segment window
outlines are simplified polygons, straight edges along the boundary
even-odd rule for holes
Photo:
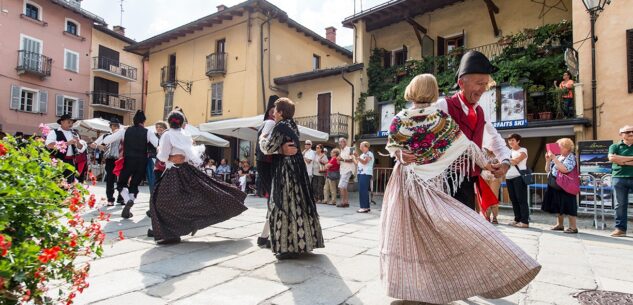
[[[76,117],[73,115],[74,105],[76,100],[70,98],[64,97],[63,104],[63,109],[62,114],[69,114],[73,117]]]
[[[75,52],[65,49],[65,53],[64,68],[69,71],[78,72],[78,63],[79,53]]]
[[[405,48],[399,50],[393,51],[393,65],[396,66],[400,66],[405,64],[407,56],[407,49]]]
[[[464,36],[462,35],[458,35],[460,36],[455,36],[450,38],[446,38],[445,41],[445,46],[446,54],[450,54],[453,50],[457,48],[464,47]]]
[[[312,62],[312,66],[313,70],[317,70],[320,69],[321,65],[321,57],[315,54],[313,54]]]
[[[65,31],[70,34],[77,36],[79,36],[79,27],[77,23],[71,20],[67,19],[66,20],[66,27]]]
[[[35,112],[37,92],[24,89],[22,89],[21,92],[19,110],[29,112]]]
[[[211,85],[211,115],[214,116],[222,115],[222,110],[223,88],[223,84],[221,81],[220,83],[216,83]]]
[[[42,62],[40,54],[42,53],[42,41],[25,35],[21,34],[20,50],[22,51],[19,58],[19,65],[24,67],[30,70],[39,71],[42,66]]]
[[[27,3],[25,7],[25,10],[24,15],[28,17],[36,20],[40,20],[40,8],[31,3]]]
[[[216,41],[216,53],[225,53],[226,49],[226,41],[225,39],[221,39],[221,40]]]

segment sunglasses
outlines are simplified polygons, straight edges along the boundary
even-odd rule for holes
[[[623,133],[628,135],[633,134],[633,131],[627,131],[623,132]]]

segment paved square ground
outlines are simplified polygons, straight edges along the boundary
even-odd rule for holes
[[[411,304],[386,297],[379,281],[377,244],[380,204],[373,206],[370,214],[356,214],[357,203],[346,209],[322,205],[318,206],[326,247],[297,260],[277,261],[270,251],[256,246],[256,239],[264,224],[266,211],[264,199],[249,196],[247,202],[248,210],[238,217],[200,231],[193,237],[185,237],[183,243],[160,247],[145,235],[151,221],[145,216],[149,200],[148,189],[144,187],[133,209],[134,217],[128,220],[120,219],[121,205],[105,209],[114,215],[105,227],[107,238],[103,257],[93,262],[89,278],[90,288],[77,298],[77,304],[187,304],[221,305],[278,304]],[[633,238],[608,238],[609,231],[591,230],[591,219],[579,220],[581,234],[572,235],[546,230],[554,221],[552,216],[538,213],[533,215],[530,229],[518,229],[501,224],[498,228],[544,266],[535,280],[521,291],[504,299],[494,300],[475,298],[459,301],[453,304],[579,304],[573,295],[583,290],[598,289],[633,293]],[[99,198],[104,195],[104,186],[100,184],[90,188]],[[509,223],[511,211],[503,208],[500,223]],[[123,231],[125,240],[118,240],[118,231]]]

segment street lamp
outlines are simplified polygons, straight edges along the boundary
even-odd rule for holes
[[[610,4],[611,0],[583,0],[583,4],[590,15],[591,37],[592,66],[592,124],[593,140],[597,139],[597,111],[596,107],[597,91],[597,87],[595,67],[595,45],[597,38],[595,35],[595,23],[597,19],[600,12],[604,9],[605,5]]]
[[[168,113],[171,112],[173,105],[173,99],[176,86],[174,83],[167,83],[164,87],[165,94],[164,113],[164,117],[166,118]]]

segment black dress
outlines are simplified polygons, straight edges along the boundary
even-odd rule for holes
[[[269,219],[272,249],[273,253],[300,253],[309,252],[316,248],[324,248],[324,242],[318,215],[310,186],[310,182],[301,150],[296,155],[288,156],[277,154],[273,156],[272,190],[269,205]],[[295,146],[299,146],[298,129],[294,121],[290,119],[277,123],[269,138],[260,140],[262,151],[269,153],[277,152],[285,142],[294,142]]]

